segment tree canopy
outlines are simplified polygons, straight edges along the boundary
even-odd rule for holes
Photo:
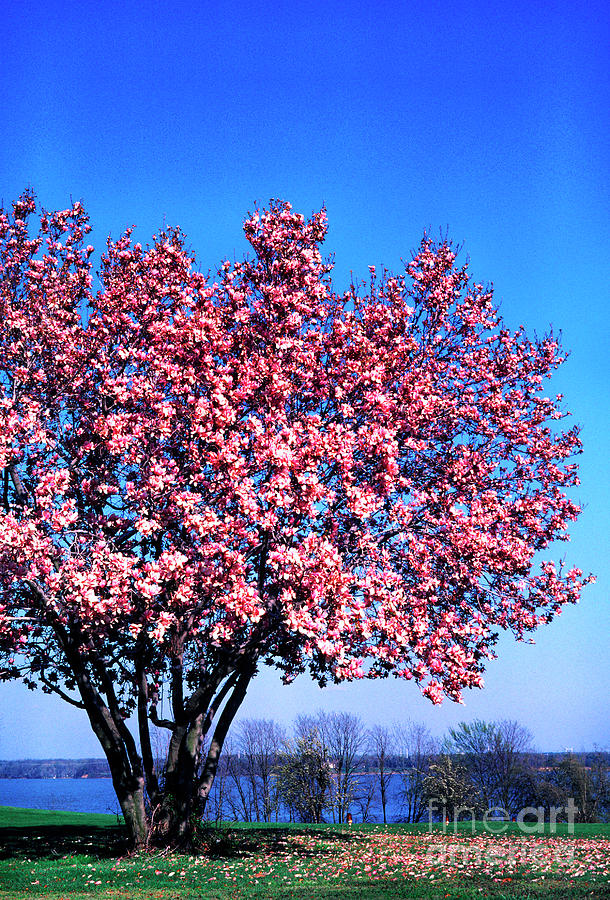
[[[545,396],[544,381],[565,358],[554,334],[533,339],[503,326],[489,289],[473,281],[448,242],[426,237],[401,276],[370,267],[370,281],[336,293],[320,249],[327,230],[325,210],[306,219],[282,201],[248,215],[243,228],[254,254],[242,261],[222,263],[214,278],[199,271],[179,229],[164,229],[145,248],[128,232],[107,246],[94,290],[88,220],[80,202],[63,211],[38,213],[35,198],[28,192],[0,217],[0,468],[3,472],[0,529],[0,648],[3,678],[23,678],[85,709],[110,763],[117,794],[136,843],[145,841],[152,821],[157,833],[184,834],[194,805],[205,802],[228,728],[260,663],[277,665],[286,681],[307,670],[321,683],[393,675],[415,680],[432,702],[459,698],[464,687],[479,686],[499,629],[511,629],[519,639],[579,597],[583,574],[538,556],[555,540],[563,540],[580,509],[566,493],[578,480],[573,458],[581,449],[577,428],[561,430],[561,398]],[[171,738],[162,780],[155,774],[150,725],[167,729]],[[134,713],[137,736],[127,726]]]

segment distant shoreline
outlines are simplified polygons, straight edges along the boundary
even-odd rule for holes
[[[42,759],[0,760],[0,778],[5,779],[87,779],[110,778],[110,771],[106,758],[62,759]]]
[[[82,775],[78,776],[66,775],[49,776],[27,775],[10,775],[0,774],[0,780],[105,780],[111,780],[111,775]]]

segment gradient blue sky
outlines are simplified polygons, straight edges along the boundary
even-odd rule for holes
[[[346,287],[350,271],[364,278],[371,263],[397,269],[426,229],[448,228],[451,239],[462,244],[478,281],[493,281],[507,323],[541,333],[552,323],[573,353],[553,383],[582,427],[581,487],[577,495],[586,508],[567,548],[567,561],[599,576],[578,607],[569,608],[530,645],[500,639],[498,660],[489,665],[485,690],[468,693],[465,706],[432,707],[412,685],[391,680],[320,690],[303,677],[287,689],[269,669],[258,678],[244,707],[244,715],[291,721],[295,713],[323,708],[352,711],[373,725],[409,717],[426,723],[437,735],[461,719],[515,718],[530,728],[540,749],[610,747],[609,686],[610,682],[609,509],[608,339],[610,30],[606,4],[503,2],[256,2],[42,2],[4,4],[0,61],[0,198],[8,204],[29,184],[48,208],[65,207],[71,198],[83,201],[92,218],[96,246],[133,224],[144,243],[163,222],[182,226],[205,269],[246,249],[240,225],[247,210],[271,197],[286,198],[305,214],[326,204],[330,225],[327,249],[336,255],[336,287]],[[82,713],[18,685],[0,685],[0,758],[102,755]]]

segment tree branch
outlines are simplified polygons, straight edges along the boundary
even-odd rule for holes
[[[86,704],[81,700],[79,701],[72,697],[64,691],[57,685],[50,681],[42,671],[38,673],[38,677],[48,690],[56,694],[69,704],[79,709],[86,710]]]
[[[154,766],[154,759],[151,745],[148,712],[148,686],[145,671],[140,659],[137,664],[138,714],[138,724],[142,757],[146,779],[147,790],[153,807],[159,801],[159,785]]]
[[[164,728],[174,732],[177,723],[171,720],[163,718],[159,718],[157,714],[157,707],[155,702],[151,706],[148,714],[151,722],[157,727]]]
[[[218,762],[228,730],[245,696],[249,684],[256,670],[254,665],[249,663],[246,670],[241,673],[238,677],[230,697],[225,706],[220,717],[211,742],[198,786],[198,794],[201,800],[206,800],[214,780],[218,766]]]
[[[11,478],[15,491],[18,505],[24,505],[27,499],[28,493],[23,486],[23,484],[17,471],[14,464],[9,464],[7,468]]]
[[[172,710],[174,719],[178,724],[183,721],[185,714],[183,686],[183,674],[182,653],[179,651],[172,655],[171,664],[171,682]]]

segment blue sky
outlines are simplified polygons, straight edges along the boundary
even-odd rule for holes
[[[465,706],[433,708],[412,685],[389,681],[320,690],[303,678],[287,689],[271,671],[264,672],[251,691],[243,714],[290,721],[296,713],[323,708],[353,711],[373,725],[407,717],[426,722],[436,734],[463,718],[515,718],[530,728],[540,749],[610,747],[607,686],[610,682],[609,513],[608,339],[610,26],[603,3],[457,2],[307,2],[94,3],[90,0],[52,4],[26,1],[4,7],[0,81],[3,135],[0,145],[0,198],[8,204],[29,184],[48,208],[65,207],[71,198],[82,200],[92,219],[96,247],[132,224],[143,243],[165,222],[183,227],[203,269],[246,250],[240,226],[247,210],[271,197],[285,198],[305,214],[326,204],[330,226],[327,249],[336,255],[336,288],[346,287],[350,271],[365,278],[369,263],[399,269],[426,229],[445,229],[465,250],[477,281],[492,281],[506,322],[542,334],[553,324],[572,354],[553,383],[582,427],[581,487],[577,495],[586,508],[567,548],[567,560],[599,577],[580,602],[536,635],[536,645],[516,645],[508,635],[499,642],[499,659],[489,665],[485,690],[468,693]],[[0,686],[0,757],[102,755],[84,717],[63,704],[13,684]]]

